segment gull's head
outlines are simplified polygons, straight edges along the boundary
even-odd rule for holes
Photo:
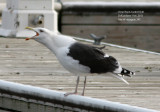
[[[25,39],[28,40],[33,39],[41,43],[45,42],[46,39],[47,41],[50,37],[51,33],[52,32],[47,29],[38,27],[39,28],[36,28],[26,27],[26,29],[30,30],[35,32],[35,35],[31,37]]]

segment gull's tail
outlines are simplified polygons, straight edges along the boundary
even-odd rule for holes
[[[122,77],[124,76],[133,77],[131,76],[136,74],[135,73],[128,70],[124,68],[122,68],[122,70],[120,74],[113,74],[114,76],[124,82],[129,85],[129,83]]]
[[[128,70],[124,68],[122,68],[122,70],[120,74],[123,76],[127,76],[132,77],[132,75],[135,75],[135,73]]]

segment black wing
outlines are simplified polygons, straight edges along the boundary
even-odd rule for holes
[[[80,43],[77,42],[72,45],[71,45],[69,49],[70,49],[68,54],[67,55],[72,57],[74,59],[79,61],[79,63],[85,66],[88,66],[90,68],[90,72],[93,73],[100,73],[113,72],[117,67],[118,69],[118,64],[117,60],[113,57],[111,56],[107,57],[103,57],[105,56],[105,53],[99,49],[98,49],[95,47]]]

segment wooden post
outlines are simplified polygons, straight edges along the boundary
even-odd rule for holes
[[[57,29],[57,14],[55,10],[54,9],[54,0],[16,0],[7,0],[6,8],[3,10],[2,17],[2,27],[0,30],[0,35],[2,36],[11,37],[9,36],[16,37],[21,37],[21,35],[19,35],[19,31],[24,30],[24,28],[28,26],[33,27],[44,27],[53,31],[56,31]]]

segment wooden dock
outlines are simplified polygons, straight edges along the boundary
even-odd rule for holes
[[[60,24],[59,28],[63,34],[78,36],[91,39],[90,34],[93,33],[98,36],[108,35],[107,36],[107,38],[103,39],[104,42],[108,42],[120,45],[137,48],[140,49],[144,49],[157,52],[160,52],[159,46],[160,40],[159,35],[160,37],[160,31],[159,33],[160,25],[160,5],[156,2],[149,2],[151,3],[145,2],[121,2],[122,3],[120,6],[120,2],[116,3],[117,2],[64,2],[63,0],[63,7]]]
[[[136,72],[136,76],[132,78],[125,78],[131,85],[127,85],[119,80],[111,76],[111,74],[106,74],[98,75],[94,74],[92,75],[88,75],[87,79],[86,96],[108,100],[127,104],[137,106],[158,110],[160,111],[160,55],[151,54],[133,51],[129,50],[106,46],[104,51],[110,55],[114,56],[120,61],[121,65],[127,68]],[[74,91],[76,77],[64,69],[59,63],[55,56],[46,48],[42,45],[32,40],[26,41],[23,39],[18,39],[0,38],[0,79],[25,84],[61,91],[69,92]],[[82,75],[81,80],[79,87],[79,91],[81,94],[83,81],[84,77]]]

